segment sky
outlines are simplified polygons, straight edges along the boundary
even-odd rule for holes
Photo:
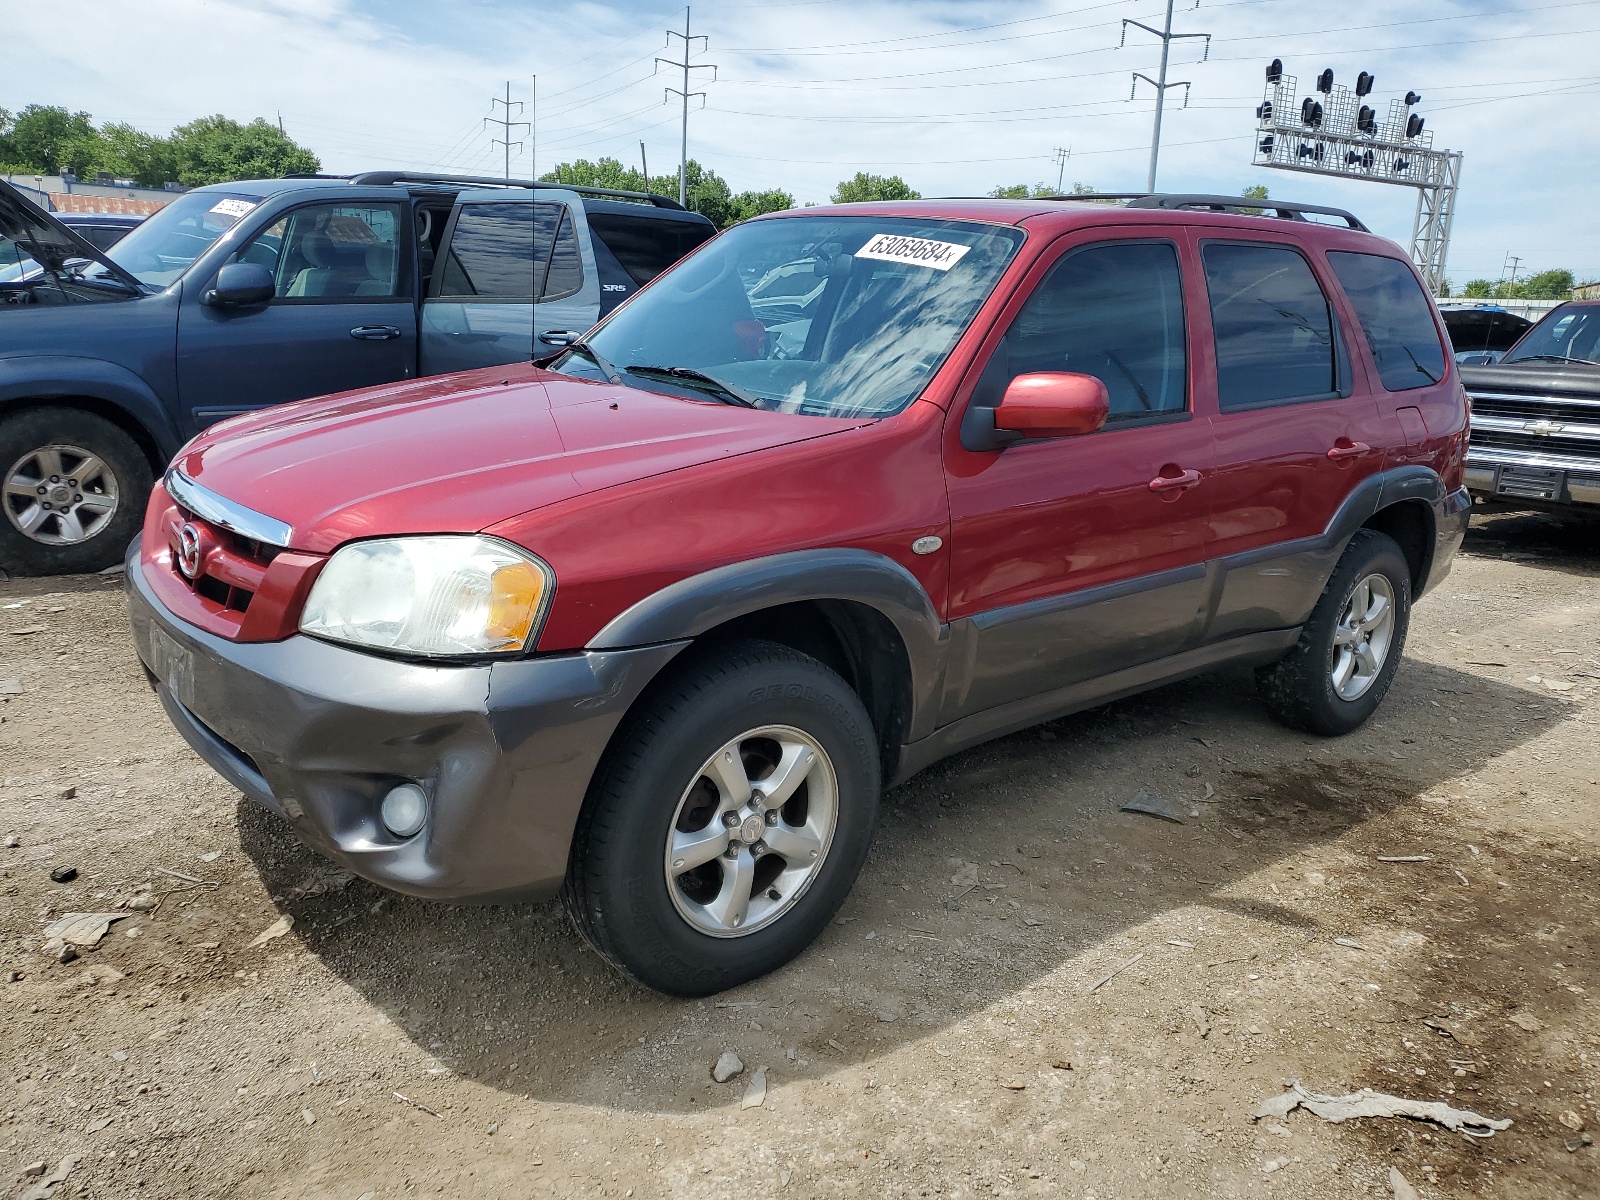
[[[683,6],[646,0],[77,0],[70,5],[1,0],[8,30],[0,109],[47,102],[159,133],[202,114],[278,120],[332,172],[395,168],[500,174],[505,155],[483,118],[500,115],[507,81],[517,118],[535,124],[513,132],[512,175],[544,172],[558,162],[609,155],[637,166],[643,140],[653,176],[676,170],[679,154],[681,73],[657,67],[656,57],[682,59]],[[1000,184],[1078,182],[1106,191],[1144,190],[1154,93],[1132,73],[1158,74],[1160,42],[1124,20],[1162,25],[1162,0],[705,0],[692,6],[692,62],[717,67],[693,72],[688,154],[721,174],[735,190],[783,188],[801,201],[826,202],[838,181],[860,170],[899,175],[925,196],[980,195]],[[1381,102],[1415,89],[1435,145],[1465,154],[1447,274],[1458,287],[1470,278],[1501,278],[1516,255],[1520,275],[1559,266],[1600,281],[1600,224],[1593,219],[1600,161],[1600,0],[1418,0],[1360,4],[1274,0],[1176,0],[1172,30],[1212,35],[1174,42],[1168,79],[1191,84],[1168,91],[1157,189],[1231,194],[1259,182],[1276,198],[1348,207],[1384,236],[1409,243],[1415,190],[1252,167],[1250,158],[1266,63],[1277,56],[1305,90],[1324,67],[1344,83],[1369,70]]]

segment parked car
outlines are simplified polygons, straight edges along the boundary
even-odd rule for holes
[[[129,214],[64,212],[54,214],[56,219],[101,251],[108,250],[144,220],[144,216]]]
[[[195,189],[177,198],[103,252],[92,243],[93,231],[63,222],[0,182],[0,469],[5,469],[0,567],[30,573],[95,570],[115,562],[136,530],[151,481],[185,439],[224,417],[288,401],[484,365],[526,361],[577,336],[666,266],[715,234],[711,222],[663,197],[375,171],[352,177],[248,181]]]
[[[864,863],[883,788],[966,746],[1227,663],[1255,666],[1266,708],[1296,729],[1347,734],[1373,714],[1400,665],[1413,600],[1444,578],[1465,530],[1466,406],[1437,314],[1404,252],[1361,226],[1241,214],[1239,198],[1154,196],[1119,207],[1048,200],[915,201],[815,208],[740,224],[660,277],[545,367],[503,367],[314,401],[226,422],[191,441],[153,493],[141,538],[125,560],[135,642],[172,722],[200,755],[247,796],[287,818],[306,842],[362,877],[418,897],[487,900],[561,892],[580,929],[607,958],[640,982],[670,994],[709,994],[771,970],[799,953],[834,915]],[[825,288],[792,357],[753,312],[751,263],[806,262]]]
[[[1499,360],[1532,325],[1531,321],[1491,304],[1469,308],[1450,307],[1441,312],[1453,348],[1456,361],[1463,365],[1487,365]]]
[[[1526,332],[1496,365],[1462,367],[1462,378],[1472,401],[1471,437],[1467,463],[1467,485],[1476,497],[1530,508],[1600,512],[1600,441],[1600,301],[1574,301],[1556,307]]]

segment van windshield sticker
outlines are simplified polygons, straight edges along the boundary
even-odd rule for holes
[[[948,271],[970,250],[969,246],[941,241],[911,237],[897,234],[882,233],[873,236],[854,257],[928,267],[940,271]]]
[[[223,198],[208,211],[235,218],[239,218],[247,214],[255,207],[255,203],[239,199],[229,198]]]

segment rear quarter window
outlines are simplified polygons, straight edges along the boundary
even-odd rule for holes
[[[591,234],[602,240],[634,281],[643,285],[714,235],[716,231],[708,225],[695,222],[591,212],[587,215]]]
[[[1329,252],[1328,259],[1356,313],[1386,391],[1400,391],[1436,384],[1445,372],[1445,353],[1434,320],[1431,305],[1408,264],[1384,256],[1352,252]]]

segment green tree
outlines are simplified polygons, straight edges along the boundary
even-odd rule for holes
[[[99,139],[88,112],[71,113],[65,107],[30,104],[9,120],[5,136],[5,144],[0,156],[43,174],[60,174],[63,170],[84,173],[94,168],[99,156]]]
[[[1496,285],[1488,279],[1475,279],[1467,282],[1461,292],[1462,296],[1468,298],[1491,298]]]
[[[571,163],[563,163],[541,177],[541,181],[578,186],[606,188],[620,190],[655,192],[659,194],[676,194],[676,177],[653,177],[647,181],[641,171],[624,165],[615,158],[603,157],[596,162],[581,159]]]
[[[1565,269],[1553,269],[1537,273],[1508,291],[1514,294],[1515,298],[1545,300],[1570,300],[1575,283],[1573,272]]]
[[[1041,183],[1032,185],[1022,184],[996,186],[989,194],[993,198],[1010,199],[1048,198],[1057,195],[1055,189],[1046,184]]]
[[[763,191],[746,191],[733,196],[732,206],[736,214],[734,221],[742,221],[766,213],[784,211],[795,207],[795,199],[792,194],[781,189],[771,189]]]
[[[780,190],[734,194],[724,179],[695,160],[690,160],[684,165],[686,207],[707,217],[720,229],[763,212],[777,211],[794,206],[793,196]],[[541,181],[577,186],[651,192],[672,197],[677,195],[678,175],[652,176],[647,180],[641,171],[624,165],[614,158],[604,157],[597,161],[581,160],[560,164],[541,177]]]
[[[259,117],[246,126],[220,114],[195,120],[172,131],[170,139],[179,167],[177,179],[190,187],[242,179],[278,178],[291,174],[313,174],[320,170],[320,159],[281,132],[277,126]]]
[[[178,180],[181,170],[178,152],[171,139],[142,132],[127,124],[107,123],[100,128],[101,150],[100,168],[120,177],[132,178],[142,186],[157,187],[168,181]]]
[[[1240,193],[1242,198],[1264,200],[1269,198],[1269,190],[1266,184],[1257,184],[1243,188]],[[1259,216],[1264,211],[1260,208],[1250,207],[1240,210],[1246,214]]]
[[[836,203],[853,203],[873,201],[906,200],[921,199],[920,193],[910,188],[898,175],[887,177],[858,172],[852,179],[840,181],[831,199]]]

